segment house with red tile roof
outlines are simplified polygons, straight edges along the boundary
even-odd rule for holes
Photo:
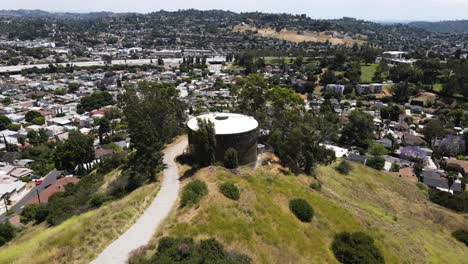
[[[39,194],[40,199],[40,203],[47,203],[50,197],[54,194],[58,192],[64,192],[65,190],[65,185],[70,184],[68,183],[75,184],[80,180],[76,177],[65,177],[60,179],[59,179],[54,183],[51,185],[47,187],[41,192]],[[39,201],[37,195],[35,195],[25,204],[39,204]]]

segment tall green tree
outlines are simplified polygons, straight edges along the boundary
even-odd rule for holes
[[[360,147],[367,148],[369,140],[373,138],[375,128],[374,127],[373,118],[368,114],[361,111],[356,110],[352,111],[348,117],[349,123],[342,129],[340,141],[344,144],[351,146],[356,146]]]
[[[321,116],[295,109],[293,110],[288,110],[281,122],[276,121],[268,140],[269,144],[273,146],[277,155],[280,159],[282,164],[290,169],[294,173],[299,173],[303,172],[307,174],[312,174],[315,168],[321,164],[327,165],[334,161],[336,157],[333,151],[327,149],[320,144],[326,141],[333,133],[334,127]]]
[[[32,130],[27,133],[27,138],[30,144],[37,146],[48,141],[49,137],[45,129],[39,129],[39,131],[36,131]]]
[[[0,130],[5,130],[7,125],[10,124],[11,124],[11,120],[9,118],[4,115],[0,115]]]
[[[446,135],[447,133],[443,123],[438,119],[433,119],[428,121],[425,125],[423,129],[423,134],[426,140],[430,142],[432,145],[432,140],[438,138],[440,138]]]
[[[58,144],[56,148],[55,155],[55,164],[58,169],[72,171],[77,167],[90,162],[94,160],[94,152],[93,139],[89,136],[81,134],[79,131],[71,131],[69,134],[69,138],[63,142]]]
[[[105,117],[104,117],[100,119],[98,123],[99,125],[98,131],[100,144],[103,144],[104,140],[104,135],[109,132],[110,132],[111,128],[110,129],[110,124],[109,120]]]
[[[131,183],[133,189],[145,181],[155,179],[157,172],[164,168],[161,161],[162,157],[161,152],[164,146],[183,131],[185,116],[185,106],[182,102],[178,100],[178,92],[173,85],[153,82],[142,82],[138,84],[139,90],[131,88],[127,88],[126,92],[119,98],[119,103],[123,111],[124,118],[128,124],[128,130],[131,140],[131,146],[135,151],[130,154],[127,170]]]
[[[240,113],[255,117],[260,124],[264,124],[266,117],[266,96],[268,89],[268,84],[263,75],[257,74],[251,74],[247,76],[238,80],[237,85],[235,88],[235,94],[237,94],[237,108]]]
[[[208,166],[214,163],[215,159],[216,141],[216,137],[214,124],[208,119],[203,119],[199,118],[197,121],[198,130],[190,132],[191,143],[192,143],[190,147],[195,160],[199,166]]]
[[[40,112],[36,111],[29,111],[25,114],[25,118],[26,122],[32,122],[33,119],[38,117],[42,117],[42,114]]]

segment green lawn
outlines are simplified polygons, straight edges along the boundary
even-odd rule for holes
[[[379,64],[362,64],[361,67],[361,83],[371,83],[377,69],[378,65]]]

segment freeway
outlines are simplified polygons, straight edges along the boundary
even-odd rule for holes
[[[28,65],[6,66],[0,66],[0,73],[11,73],[20,72],[24,69],[30,69],[35,67],[41,69],[48,68],[50,64],[32,64]],[[144,59],[122,60],[113,60],[111,65],[128,65],[130,66],[145,65],[157,63],[157,58],[153,59]],[[100,66],[104,66],[107,64],[102,60],[100,61],[89,61],[73,62],[59,63],[53,65],[59,65],[65,67],[68,65],[72,65],[78,67],[87,67]],[[164,60],[165,64],[170,64],[174,65],[182,62],[183,58],[166,58]],[[215,57],[213,58],[207,58],[207,63],[214,62],[224,62],[226,58],[222,57]]]
[[[22,208],[26,203],[28,201],[34,196],[37,195],[36,190],[40,190],[38,191],[41,192],[45,189],[45,187],[56,182],[57,181],[57,177],[61,175],[63,171],[59,171],[55,169],[54,169],[45,176],[42,184],[31,189],[29,193],[25,195],[22,199],[8,209],[11,211],[13,210],[17,214],[21,213]],[[0,223],[5,221],[10,218],[6,213],[1,214],[0,217]]]

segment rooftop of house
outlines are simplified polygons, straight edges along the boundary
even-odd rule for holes
[[[402,140],[404,144],[408,145],[417,146],[426,145],[426,142],[421,137],[407,133],[404,133],[402,137]]]
[[[449,159],[447,159],[447,164],[456,164],[460,166],[464,171],[466,173],[468,173],[468,160],[459,160],[451,158]]]
[[[21,189],[26,185],[26,183],[21,181],[16,181],[14,182],[1,182],[0,185],[0,196],[1,196],[8,193],[8,194]]]
[[[458,192],[462,190],[461,186],[461,182],[458,180],[454,181],[454,182],[450,189],[448,183],[447,179],[443,178],[439,175],[442,175],[436,171],[434,171],[424,170],[422,174],[424,184],[425,184],[430,187],[436,188],[444,190],[451,190],[456,191]]]
[[[58,192],[62,192],[66,190],[65,189],[64,186],[68,184],[73,184],[78,183],[79,179],[75,177],[65,177],[58,180],[54,183],[45,189],[39,194],[41,203],[47,203],[49,198],[54,194]],[[25,204],[39,204],[38,198],[36,194]]]

